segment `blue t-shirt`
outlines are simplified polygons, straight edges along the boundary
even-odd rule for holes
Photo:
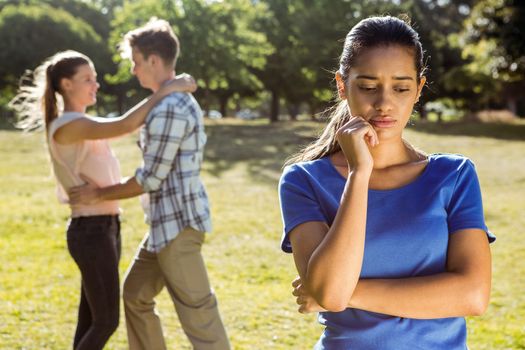
[[[486,231],[490,242],[496,240],[485,225],[479,184],[474,166],[470,160],[462,156],[442,154],[434,154],[429,156],[427,165],[422,174],[409,184],[390,190],[369,190],[365,245],[361,278],[402,278],[437,274],[445,271],[449,236],[460,229],[477,228]],[[350,308],[340,312],[324,312],[319,314],[319,322],[326,327],[315,349],[350,349],[369,350],[383,349],[388,350],[441,349],[445,350],[466,349],[466,327],[464,318],[418,319],[402,318]],[[291,252],[292,248],[288,236],[289,232],[299,224],[310,221],[321,221],[331,225],[336,215],[346,180],[335,168],[327,156],[317,160],[299,163],[286,167],[280,181],[279,190],[284,228],[281,247],[285,252]]]

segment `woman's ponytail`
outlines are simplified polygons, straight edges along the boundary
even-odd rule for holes
[[[8,106],[15,111],[18,120],[16,126],[26,131],[31,131],[43,128],[44,126],[47,132],[50,125],[58,116],[63,104],[63,99],[61,98],[60,81],[64,78],[72,78],[76,73],[79,66],[86,64],[93,65],[90,59],[86,56],[76,51],[68,50],[69,51],[60,52],[47,59],[32,72],[28,70],[21,78],[17,95],[9,102]]]
[[[53,76],[52,76],[54,65],[50,63],[46,68],[46,81],[44,95],[42,101],[44,113],[44,123],[47,132],[52,121],[58,117],[58,109],[56,92],[58,92],[53,81]]]

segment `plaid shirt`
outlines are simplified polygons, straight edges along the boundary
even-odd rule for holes
[[[190,93],[173,93],[165,98],[151,110],[141,130],[139,144],[143,154],[143,165],[136,170],[135,176],[137,181],[149,196],[145,208],[146,220],[150,226],[150,230],[146,248],[149,251],[158,252],[172,240],[186,227],[190,226],[197,230],[205,232],[211,231],[211,221],[207,194],[199,176],[206,138],[203,122],[202,112],[197,102]]]

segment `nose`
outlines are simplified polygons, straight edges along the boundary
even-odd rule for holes
[[[382,89],[379,91],[381,92],[376,95],[377,97],[375,101],[373,106],[376,111],[385,112],[389,111],[393,108],[393,104],[392,95],[387,89]]]

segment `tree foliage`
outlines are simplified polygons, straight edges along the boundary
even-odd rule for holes
[[[116,47],[124,33],[145,23],[153,16],[168,20],[181,40],[181,54],[176,68],[180,72],[188,72],[196,77],[201,88],[197,94],[206,110],[218,107],[225,116],[232,99],[237,102],[249,96],[256,96],[263,91],[270,97],[268,114],[273,121],[277,120],[284,109],[294,119],[299,112],[307,110],[312,116],[330,104],[334,96],[333,74],[337,67],[345,36],[352,26],[362,19],[373,15],[390,14],[395,16],[408,15],[419,34],[426,54],[428,88],[421,97],[421,107],[432,101],[445,101],[457,108],[476,109],[506,106],[519,114],[525,115],[525,102],[523,98],[525,67],[525,2],[516,0],[409,0],[405,1],[369,0],[133,0],[0,0],[0,37],[3,49],[0,53],[0,90],[9,96],[24,70],[33,68],[45,58],[62,49],[76,49],[89,55],[94,61],[100,76],[102,100],[109,104],[115,103],[122,112],[126,101],[133,103],[144,94],[130,73],[130,63],[120,57]]]
[[[227,99],[237,92],[248,94],[263,87],[256,76],[252,74],[251,69],[263,69],[266,63],[266,57],[273,48],[267,43],[265,35],[252,29],[252,25],[259,14],[264,12],[263,4],[255,5],[247,0],[212,2],[201,0],[184,0],[176,2],[166,1],[162,2],[145,0],[125,3],[113,22],[113,31],[111,36],[113,45],[120,41],[124,33],[144,23],[152,17],[167,14],[162,17],[171,23],[181,42],[181,52],[176,70],[187,72],[195,76],[203,88],[204,105],[207,110],[210,104],[210,94],[215,94],[226,105]],[[121,63],[123,68],[118,72],[118,81],[124,81],[130,78],[128,66],[116,55],[116,60]]]
[[[96,63],[100,62],[100,49],[104,47],[104,42],[91,26],[81,19],[76,18],[66,11],[45,5],[38,6],[23,6],[7,5],[0,13],[0,40],[2,44],[2,50],[0,50],[0,75],[3,84],[16,82],[19,76],[27,69],[32,69],[46,58],[61,50],[72,49],[82,52],[93,58]]]

